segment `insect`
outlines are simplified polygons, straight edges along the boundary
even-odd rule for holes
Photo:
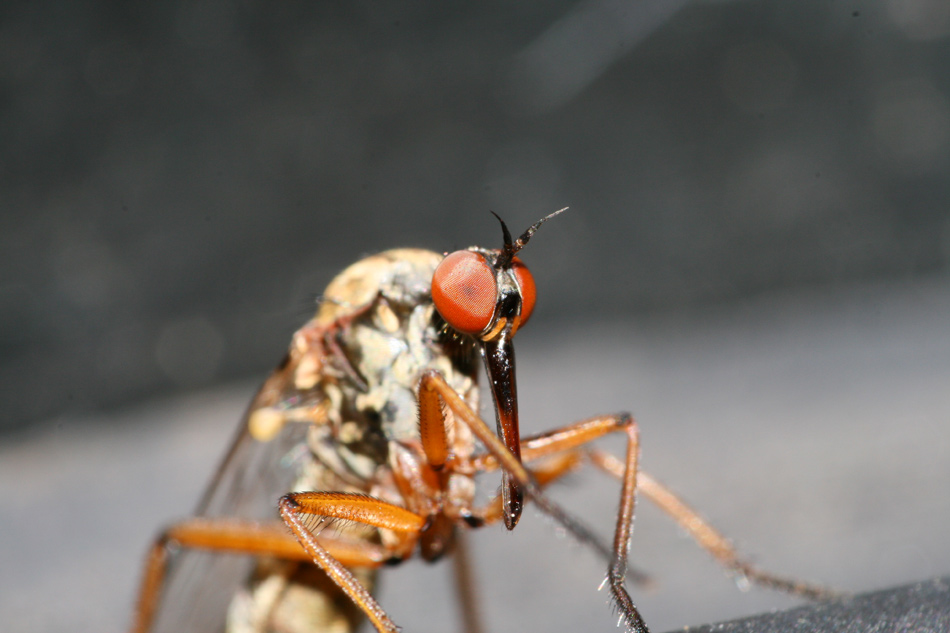
[[[355,263],[330,282],[314,318],[294,334],[287,356],[256,394],[226,456],[192,518],[166,528],[150,549],[131,631],[135,632],[224,630],[230,633],[353,631],[364,617],[379,631],[399,630],[372,593],[376,570],[417,554],[430,562],[453,552],[462,577],[466,575],[464,529],[501,522],[513,530],[528,499],[608,562],[606,583],[628,631],[648,631],[625,587],[627,554],[637,492],[657,503],[726,567],[755,582],[811,597],[828,596],[824,589],[763,573],[738,557],[730,543],[662,485],[638,470],[638,426],[628,414],[598,416],[532,437],[520,437],[513,337],[530,320],[536,301],[535,281],[518,255],[541,225],[563,209],[536,222],[515,241],[502,221],[504,245],[496,250],[473,247],[445,255],[418,249],[393,249]],[[616,477],[622,483],[613,544],[610,548],[544,494],[544,488],[586,461]],[[485,365],[496,418],[496,433],[477,415],[479,364]],[[489,502],[476,502],[475,475],[500,471],[502,492]],[[616,432],[627,437],[624,460],[588,446],[593,439]],[[462,587],[462,604],[467,631],[479,630],[477,609]]]

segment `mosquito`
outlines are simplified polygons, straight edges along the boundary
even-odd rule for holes
[[[534,279],[518,255],[541,225],[563,209],[539,220],[514,241],[502,219],[503,248],[472,247],[445,255],[421,249],[394,249],[363,259],[343,271],[327,287],[315,317],[294,334],[286,357],[258,391],[193,517],[164,529],[149,551],[131,629],[133,633],[216,631],[235,633],[353,631],[365,617],[381,633],[400,630],[372,594],[377,570],[417,554],[429,562],[454,554],[464,628],[471,633],[481,630],[466,553],[464,531],[501,522],[510,530],[517,525],[527,499],[608,562],[605,584],[628,632],[648,631],[625,586],[628,569],[627,556],[637,493],[656,503],[727,569],[752,582],[812,598],[829,598],[829,590],[763,572],[741,558],[727,540],[669,490],[638,469],[638,426],[628,413],[598,416],[531,437],[520,437],[513,337],[531,319],[537,296]],[[611,547],[545,495],[544,489],[586,462],[619,479],[621,492]],[[496,418],[495,432],[479,416],[479,364],[486,370]],[[476,474],[501,472],[501,493],[487,502],[476,500]],[[614,432],[627,439],[623,459],[589,446],[593,440]]]

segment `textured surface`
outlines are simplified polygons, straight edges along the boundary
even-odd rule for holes
[[[737,621],[687,629],[691,633],[940,633],[950,630],[950,576],[894,589],[860,595],[848,600],[793,609]]]
[[[678,491],[763,566],[858,593],[945,575],[950,571],[950,495],[950,327],[950,286],[943,280],[900,286],[854,287],[806,295],[775,295],[711,311],[640,322],[579,322],[568,328],[548,328],[543,303],[517,340],[523,429],[530,434],[599,412],[632,409],[642,428],[644,468]],[[53,421],[47,433],[0,446],[0,631],[50,633],[117,632],[125,627],[147,542],[161,524],[190,512],[256,385],[244,384],[147,403],[103,418]],[[614,619],[598,587],[603,566],[587,551],[572,544],[530,507],[514,533],[489,528],[472,534],[488,631],[614,631]],[[630,559],[654,578],[653,588],[630,588],[654,632],[730,619],[799,604],[793,599],[758,589],[744,593],[655,509],[644,503],[640,508]],[[407,632],[454,630],[456,621],[447,565],[428,566],[416,561],[381,574],[381,600]],[[580,472],[553,491],[557,500],[608,535],[616,506],[617,486],[595,472]]]

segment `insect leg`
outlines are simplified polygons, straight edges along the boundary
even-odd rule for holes
[[[585,460],[586,456],[576,450],[559,454],[541,464],[529,466],[529,470],[539,485],[543,489],[557,480],[578,468]],[[480,509],[475,510],[473,514],[486,524],[492,524],[502,519],[504,510],[501,496],[498,496]]]
[[[624,421],[630,417],[623,414],[592,417],[568,426],[523,438],[521,444],[522,458],[527,462],[576,449],[612,432],[622,431],[631,421]],[[473,458],[473,464],[476,469],[484,471],[491,471],[499,468],[498,460],[491,452]]]
[[[638,479],[638,491],[642,493],[681,526],[722,565],[763,586],[813,599],[829,599],[839,594],[833,590],[794,579],[785,578],[762,570],[742,558],[728,540],[675,494],[646,473],[640,472]],[[593,418],[571,426],[524,439],[522,443],[522,457],[527,461],[565,450],[573,450],[605,434],[620,428],[613,423],[620,416],[608,416],[601,418]],[[612,454],[596,449],[585,451],[593,464],[623,482],[627,466]],[[478,459],[477,465],[487,470],[497,468],[497,463],[491,455],[485,455]]]
[[[704,549],[710,553],[721,565],[762,586],[812,599],[829,599],[841,595],[834,590],[794,579],[785,578],[762,570],[740,557],[731,542],[669,489],[645,473],[640,473],[639,491],[673,519],[679,525]],[[594,449],[589,452],[590,460],[598,467],[615,477],[622,478],[623,464],[611,454]]]
[[[449,457],[450,451],[445,425],[446,420],[438,392],[421,386],[419,394],[419,425],[421,442],[428,466],[437,472],[442,471]],[[480,633],[483,629],[480,618],[470,560],[464,532],[457,532],[455,538],[453,562],[464,630],[468,633]],[[550,481],[575,468],[579,461],[578,456],[572,454],[547,464],[533,472],[539,486],[543,486]],[[470,510],[470,518],[476,518],[483,524],[496,522],[504,517],[503,496],[498,496],[487,508]],[[408,476],[425,470],[416,467],[403,469]],[[442,479],[443,491],[446,480]],[[397,467],[395,473],[401,472]]]
[[[455,536],[454,550],[452,558],[455,581],[458,594],[464,633],[480,633],[484,631],[478,607],[479,602],[473,572],[473,568],[465,531],[459,531]],[[499,520],[501,517],[501,508],[499,504]]]
[[[130,632],[145,633],[151,629],[165,579],[169,553],[168,546],[172,543],[182,547],[254,555],[268,555],[289,560],[309,561],[310,557],[281,523],[262,523],[225,518],[193,518],[173,525],[161,533],[155,540],[149,551]],[[322,545],[346,565],[362,567],[379,567],[389,558],[388,552],[381,546],[363,541],[348,541],[341,539],[321,538]]]
[[[647,628],[624,586],[628,542],[631,531],[635,497],[638,447],[638,436],[635,422],[628,414],[590,420],[595,429],[589,430],[593,438],[614,430],[624,430],[628,436],[628,449],[613,549],[605,547],[594,534],[544,495],[534,477],[436,371],[428,371],[423,374],[420,386],[420,399],[426,391],[435,391],[460,421],[468,426],[498,463],[534,500],[539,507],[580,541],[590,545],[610,562],[608,578],[612,596],[617,604],[628,630],[637,633],[648,633]],[[579,430],[571,428],[564,430],[567,436],[577,436],[575,442],[585,443],[586,428],[578,424]]]
[[[288,494],[280,499],[278,508],[282,518],[316,565],[325,571],[330,577],[367,616],[378,631],[395,633],[399,629],[369,592],[337,558],[322,545],[311,530],[328,518],[336,518],[354,521],[379,528],[384,528],[406,535],[404,546],[396,554],[407,556],[425,523],[425,519],[405,509],[365,495],[348,493],[314,492]]]

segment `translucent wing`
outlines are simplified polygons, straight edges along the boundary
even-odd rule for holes
[[[311,410],[321,405],[323,397],[317,389],[297,390],[292,379],[296,364],[287,359],[262,386],[244,417],[232,445],[211,481],[196,511],[195,516],[239,518],[266,521],[279,521],[276,508],[279,497],[290,491],[298,475],[310,423],[302,420],[290,421],[285,416],[279,429],[251,433],[252,420],[269,417],[271,423],[280,422],[281,412]],[[208,552],[182,548],[172,553],[153,631],[157,633],[212,633],[224,630],[229,604],[235,592],[247,579],[255,562],[252,556]]]

